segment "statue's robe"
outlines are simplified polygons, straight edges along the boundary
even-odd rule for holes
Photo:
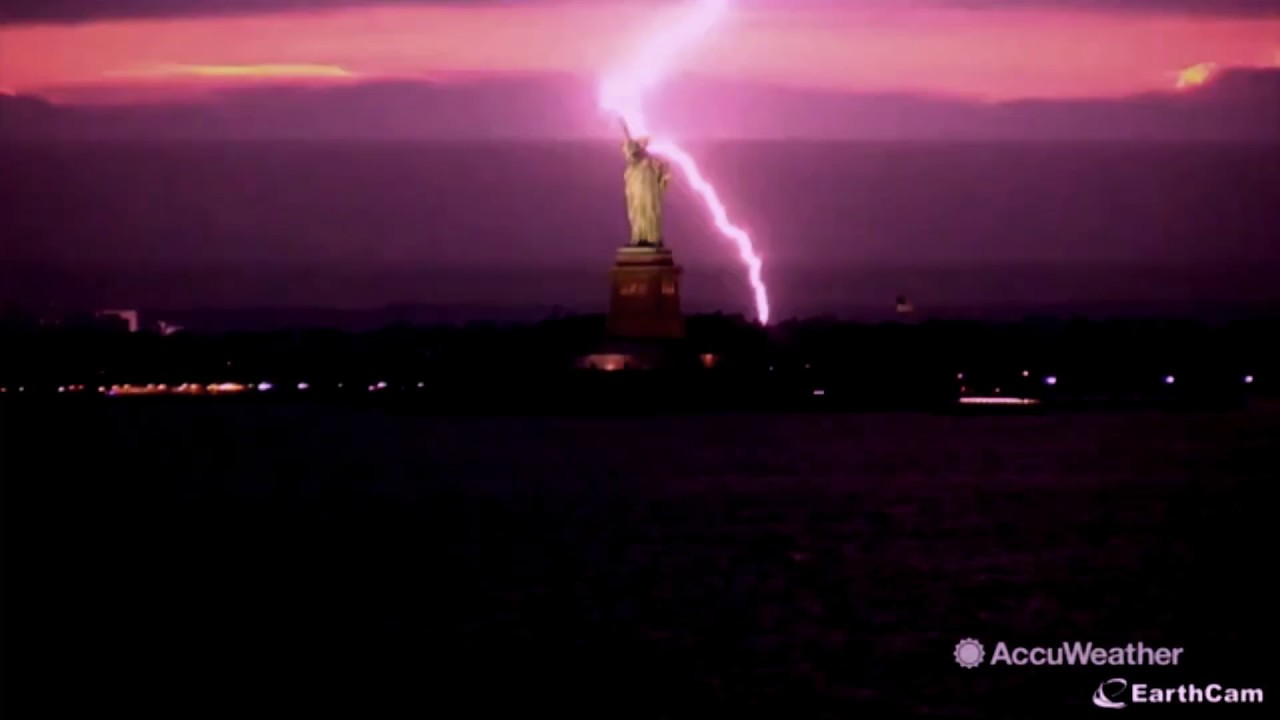
[[[637,153],[628,153],[628,165],[624,175],[628,217],[631,228],[631,245],[662,245],[662,194],[669,180],[670,171],[667,164],[641,150]]]

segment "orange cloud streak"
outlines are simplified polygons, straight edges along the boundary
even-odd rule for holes
[[[1255,65],[1274,51],[1280,20],[1052,10],[924,10],[818,6],[771,8],[743,4],[682,67],[712,76],[846,90],[915,90],[993,98],[1115,95],[1168,88],[1170,68],[1184,68],[1210,56],[1222,66]],[[358,77],[434,77],[448,74],[553,72],[592,75],[626,53],[665,9],[620,2],[579,0],[555,4],[396,6],[228,17],[107,21],[68,25],[13,25],[0,27],[0,87],[52,95],[60,88],[120,83],[120,72],[138,68],[186,68],[169,76],[175,82],[205,83],[211,75],[232,83],[268,77],[301,81],[342,77],[299,68],[332,68]]]
[[[1186,68],[1179,72],[1176,88],[1182,90],[1201,86],[1210,80],[1216,72],[1218,67],[1216,63],[1210,62],[1204,62]]]
[[[219,65],[193,65],[170,64],[123,71],[109,71],[104,73],[104,77],[139,78],[164,78],[187,77],[222,78],[265,78],[270,79],[293,78],[353,78],[354,74],[338,66],[331,65],[299,64]]]

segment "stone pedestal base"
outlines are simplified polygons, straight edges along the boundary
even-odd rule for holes
[[[683,270],[674,263],[671,252],[667,248],[625,247],[618,250],[616,261],[612,271],[612,290],[607,330],[614,338],[635,339],[678,339],[684,336],[685,329],[680,304],[680,277]]]

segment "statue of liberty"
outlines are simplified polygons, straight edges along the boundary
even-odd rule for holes
[[[662,247],[662,196],[670,181],[670,165],[648,152],[648,138],[633,139],[624,120],[622,126],[625,138],[623,152],[628,164],[624,176],[627,211],[631,230],[630,245],[634,247]]]

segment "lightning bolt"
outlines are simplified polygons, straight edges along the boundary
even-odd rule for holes
[[[655,87],[668,75],[671,61],[709,31],[728,10],[730,0],[699,0],[681,20],[665,27],[647,40],[640,52],[618,71],[610,74],[603,80],[600,91],[600,108],[623,119],[637,136],[650,136],[641,101],[645,93]],[[762,278],[763,264],[749,235],[729,219],[728,212],[711,182],[704,176],[694,158],[670,138],[653,138],[648,149],[678,166],[694,191],[703,201],[718,231],[736,246],[739,255],[746,268],[754,295],[757,318],[761,324],[768,324],[770,311],[767,289]]]

